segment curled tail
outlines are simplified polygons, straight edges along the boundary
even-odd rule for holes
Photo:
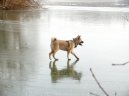
[[[57,40],[54,36],[52,39],[51,37],[51,42],[53,42]]]
[[[50,45],[53,50],[53,48],[56,42],[54,41],[58,40],[54,37],[52,37],[51,40],[51,44]]]

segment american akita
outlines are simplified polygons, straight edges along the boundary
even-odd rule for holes
[[[78,35],[75,39],[74,37],[73,40],[58,40],[57,38],[53,38],[51,39],[51,43],[50,48],[51,46],[51,52],[49,54],[49,58],[51,61],[51,54],[55,60],[59,60],[55,58],[55,53],[59,50],[67,51],[67,56],[68,60],[70,60],[69,55],[70,53],[75,56],[78,61],[79,59],[73,51],[73,49],[77,47],[78,45],[82,45],[82,43],[85,43],[80,39],[82,38]]]

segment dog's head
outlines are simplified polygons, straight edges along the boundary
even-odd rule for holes
[[[75,47],[77,47],[77,45],[81,45],[81,47],[84,42],[83,40],[82,42],[82,40],[80,35],[79,35],[75,38],[73,38],[74,44],[75,42]]]

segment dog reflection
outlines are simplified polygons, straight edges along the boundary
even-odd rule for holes
[[[51,70],[51,78],[53,83],[56,83],[57,81],[57,80],[65,78],[71,78],[76,80],[80,80],[81,78],[81,73],[80,73],[75,70],[74,71],[74,67],[78,61],[79,60],[77,60],[70,64],[70,60],[67,61],[67,67],[60,70],[57,68],[56,64],[57,60],[53,61],[55,62],[50,61],[49,67]]]

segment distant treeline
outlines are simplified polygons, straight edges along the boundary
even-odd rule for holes
[[[18,9],[31,8],[29,7],[33,8],[36,8],[40,6],[40,3],[39,5],[38,0],[0,0],[0,9],[7,9],[5,10],[14,9]]]

